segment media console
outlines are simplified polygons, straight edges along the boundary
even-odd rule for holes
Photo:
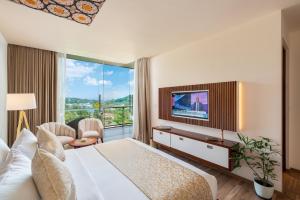
[[[215,167],[220,168],[231,171],[233,170],[233,166],[231,161],[230,156],[232,152],[232,148],[236,143],[231,141],[225,140],[223,142],[214,140],[213,137],[208,136],[188,131],[173,128],[169,129],[162,129],[158,127],[153,127],[152,131],[153,133],[153,142],[160,148],[168,150],[182,156],[200,163]]]

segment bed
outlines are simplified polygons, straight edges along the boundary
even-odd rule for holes
[[[216,199],[217,189],[217,183],[216,178],[191,165],[152,147],[132,139],[123,139],[78,149],[74,149],[57,151],[53,154],[43,149],[37,148],[37,138],[28,130],[24,129],[13,145],[10,150],[5,143],[0,141],[0,200],[15,200],[19,199],[30,200],[40,200],[42,196],[46,199],[52,199],[53,196],[60,200],[62,196],[67,199],[90,200],[144,200],[148,199],[155,200],[207,200]],[[44,142],[54,145],[51,142],[60,145],[60,142],[53,136],[54,141],[48,140]],[[61,160],[57,153],[62,154],[65,159]],[[51,135],[53,133],[45,133],[42,134]]]
[[[66,159],[64,163],[71,173],[76,187],[77,199],[82,200],[117,200],[121,199],[136,200],[144,200],[149,199],[149,196],[147,195],[126,175],[103,155],[97,150],[97,146],[90,146],[78,149],[65,150]],[[159,150],[132,139],[124,139],[133,143],[137,146],[150,151],[155,154],[172,161],[196,173],[205,179],[209,186],[213,199],[216,199],[217,191],[217,182],[215,177],[189,164],[178,159]],[[115,150],[122,154],[122,149],[118,146],[120,141],[112,141],[108,143],[115,148]],[[131,162],[131,160],[126,160],[126,162]],[[98,144],[100,145],[105,145],[106,144]],[[163,176],[163,171],[161,172]]]

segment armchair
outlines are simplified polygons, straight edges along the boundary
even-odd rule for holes
[[[76,139],[76,131],[72,128],[64,124],[63,124],[56,122],[48,122],[50,123],[45,123],[39,126],[41,127],[48,130],[57,136],[57,137],[62,144],[63,145],[67,144],[75,139]]]
[[[101,120],[93,118],[88,118],[80,121],[78,125],[78,136],[79,138],[90,137],[95,137],[101,140],[102,143],[103,141],[103,133],[104,127],[101,121]]]

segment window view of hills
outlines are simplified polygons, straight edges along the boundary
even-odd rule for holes
[[[79,98],[75,98],[67,97],[65,101],[65,108],[68,109],[87,109],[91,108],[98,109],[99,107],[99,100],[83,99]],[[104,107],[115,106],[128,106],[132,104],[133,100],[133,95],[127,95],[129,96],[121,97],[121,98],[104,101],[102,106]]]
[[[133,95],[128,95],[128,96],[116,99],[105,101],[101,103],[97,100],[84,99],[76,98],[71,98],[67,97],[65,103],[66,101],[65,108],[65,119],[66,123],[72,122],[71,121],[79,118],[94,117],[102,119],[104,122],[106,127],[132,124],[132,107]]]
[[[132,109],[133,97],[132,93],[133,89],[133,69],[124,67],[101,64],[90,62],[68,59],[66,69],[66,85],[65,114],[65,121],[66,123],[83,118],[92,117],[101,119],[105,127],[122,126],[132,124]]]

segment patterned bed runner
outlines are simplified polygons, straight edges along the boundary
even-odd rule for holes
[[[96,145],[95,147],[99,153],[103,156],[142,191],[149,199],[156,200],[212,200],[212,195],[211,190],[205,178],[193,171],[185,167],[158,154],[153,152],[142,146],[137,144],[133,141],[125,139],[117,141]]]

